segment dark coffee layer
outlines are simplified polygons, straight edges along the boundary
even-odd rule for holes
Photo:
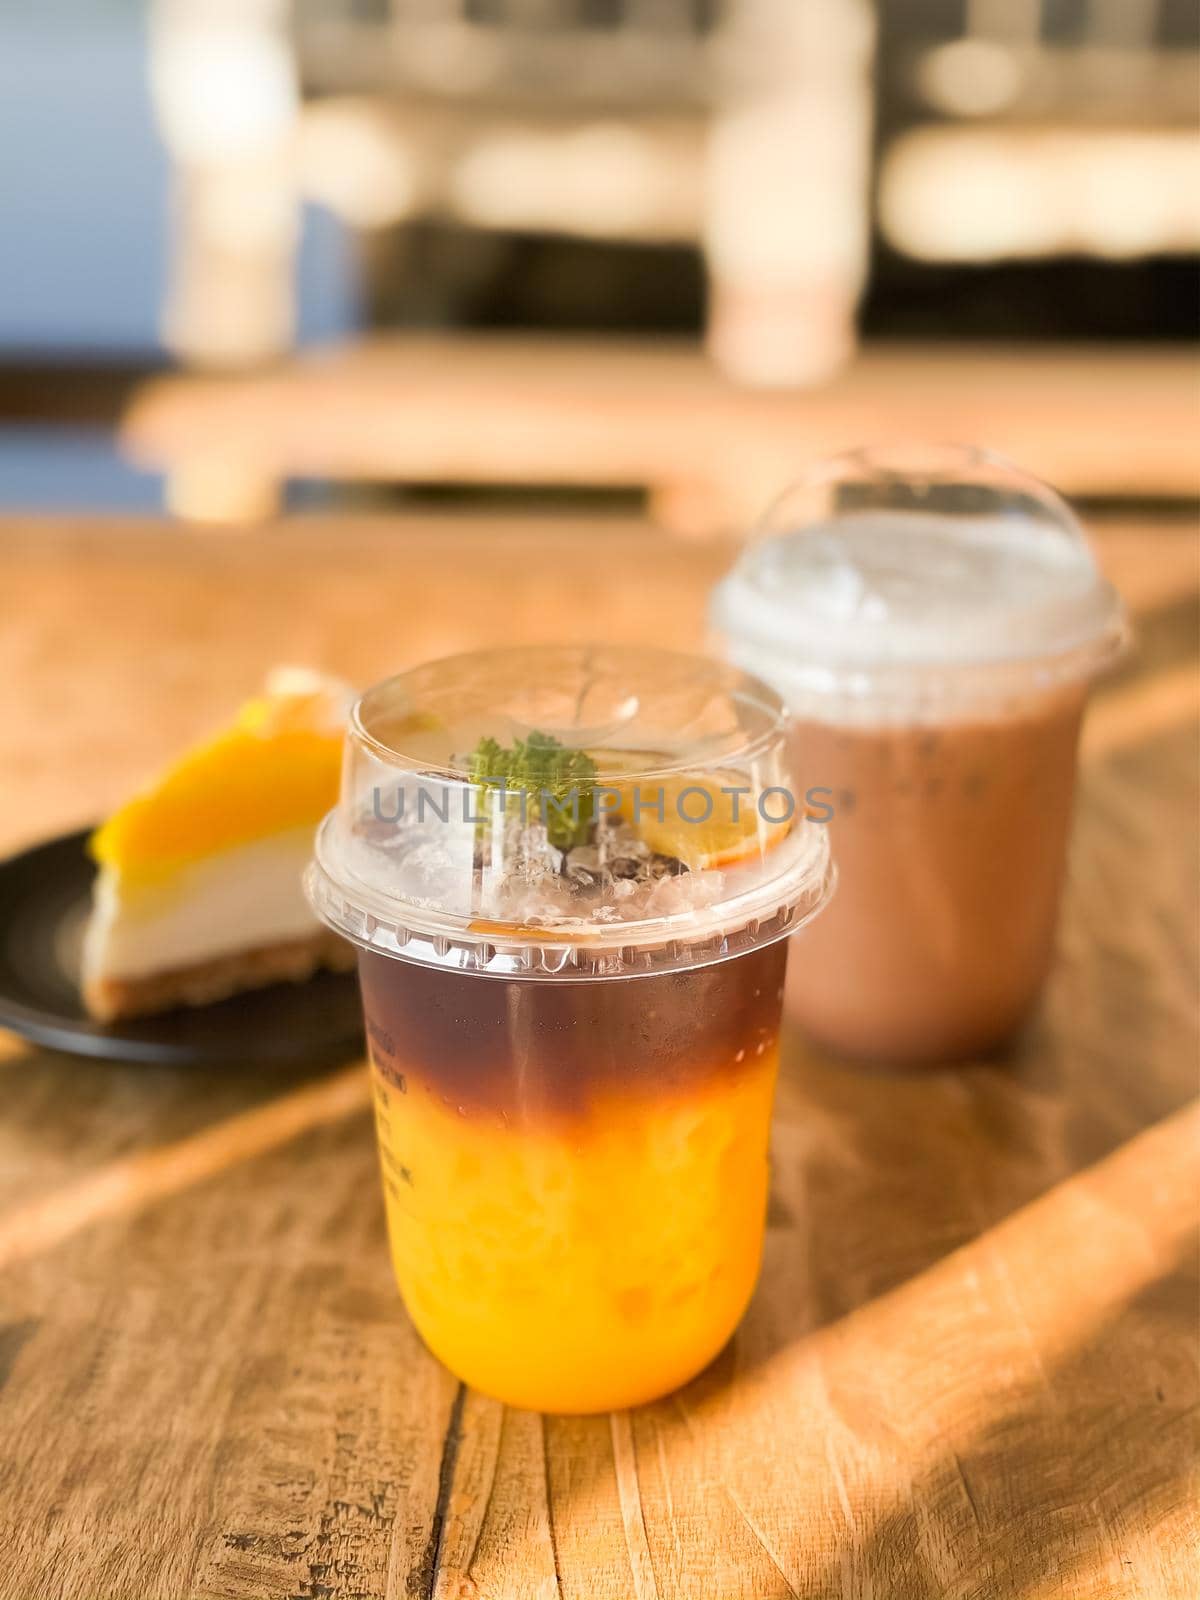
[[[360,972],[371,1052],[381,1071],[399,1088],[416,1078],[454,1108],[495,1110],[518,1120],[577,1114],[599,1093],[676,1095],[755,1062],[777,1037],[787,946],[779,942],[724,962],[690,971],[627,979],[567,981],[496,978],[421,966],[369,952],[360,952]]]

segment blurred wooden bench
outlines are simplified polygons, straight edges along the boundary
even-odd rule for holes
[[[798,390],[746,390],[723,378],[694,344],[497,336],[405,335],[318,349],[264,370],[225,376],[182,375],[153,380],[137,393],[120,426],[121,445],[132,462],[166,472],[171,509],[194,520],[239,521],[273,515],[287,479],[429,484],[633,487],[646,490],[654,517],[677,532],[741,529],[814,458],[861,443],[917,439],[976,443],[1000,451],[1074,496],[1194,498],[1200,486],[1195,455],[1200,398],[1192,352],[1149,347],[877,346],[822,388]]]

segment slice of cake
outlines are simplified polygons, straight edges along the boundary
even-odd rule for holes
[[[231,726],[183,756],[149,787],[129,800],[92,837],[90,850],[99,868],[84,945],[82,988],[87,1010],[105,1022],[184,1005],[201,1005],[280,980],[302,980],[324,965],[348,969],[353,963],[352,948],[319,924],[303,896],[302,873],[311,856],[315,826],[337,799],[344,724],[353,697],[345,684],[303,670],[283,668],[270,676],[264,695],[242,707]]]

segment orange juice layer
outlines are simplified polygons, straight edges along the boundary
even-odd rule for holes
[[[578,1120],[524,1125],[495,1111],[460,1114],[410,1076],[375,1074],[377,1120],[394,1268],[409,1314],[431,1350],[462,1379],[514,1406],[584,1413],[631,1405],[667,1393],[700,1371],[731,1337],[753,1289],[760,1263],[768,1184],[767,1145],[778,1052],[773,1047],[684,1094],[597,1097]]]

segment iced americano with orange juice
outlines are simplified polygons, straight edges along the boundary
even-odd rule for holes
[[[824,829],[806,819],[792,792],[780,701],[759,681],[719,664],[659,651],[516,649],[447,659],[383,683],[362,697],[350,724],[340,804],[323,825],[307,885],[319,914],[358,945],[391,1248],[400,1291],[428,1346],[461,1378],[516,1406],[580,1412],[633,1404],[667,1392],[706,1366],[734,1331],[757,1279],[766,1209],[769,1132],[787,939],[827,898],[831,877]]]

